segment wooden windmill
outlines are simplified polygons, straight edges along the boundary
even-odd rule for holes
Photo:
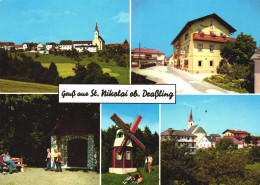
[[[133,170],[133,151],[132,140],[141,148],[145,151],[146,149],[145,145],[134,135],[142,118],[142,117],[138,115],[135,120],[130,126],[130,127],[126,124],[114,113],[111,117],[111,120],[115,122],[121,129],[118,130],[117,133],[113,148],[112,156],[113,162],[113,168],[124,168],[122,169],[128,168],[132,168]]]

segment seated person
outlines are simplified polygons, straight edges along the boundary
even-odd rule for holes
[[[12,169],[16,167],[16,165],[12,160],[11,155],[10,157],[9,152],[5,152],[5,155],[3,157],[3,162],[9,165],[9,174],[12,174]]]
[[[128,175],[125,179],[122,184],[127,184],[132,182],[132,177],[130,173],[128,173]]]
[[[137,173],[134,177],[133,181],[136,182],[137,182],[138,179],[141,175],[140,171],[137,171]]]
[[[143,182],[144,180],[142,176],[140,175],[136,182],[136,184],[139,184]]]
[[[4,174],[6,174],[5,168],[6,170],[8,165],[7,164],[3,162],[3,158],[4,154],[3,154],[1,155],[0,156],[0,167],[4,168],[3,169],[2,174],[6,175]]]

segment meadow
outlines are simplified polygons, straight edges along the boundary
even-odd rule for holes
[[[158,185],[159,183],[159,165],[155,165],[154,167],[153,165],[153,172],[151,173],[145,173],[144,168],[138,168],[138,169],[142,175],[144,179],[144,182],[141,184],[154,185]],[[118,174],[106,173],[102,173],[101,177],[102,183],[102,185],[112,185],[110,184],[117,185],[122,184],[122,183],[127,176],[127,174]],[[132,178],[136,173],[131,173]]]
[[[28,52],[24,53],[28,56],[31,56],[34,61],[42,62],[40,63],[45,67],[49,67],[50,63],[53,62],[56,64],[59,74],[62,77],[74,76],[74,72],[73,69],[77,63],[76,59],[64,56],[58,56],[60,55],[55,56],[54,54],[47,55],[43,54],[39,54],[39,57],[35,58],[35,53]],[[80,59],[79,63],[86,66],[90,63],[93,62],[97,63],[102,69],[104,73],[108,73],[111,75],[110,76],[114,77],[118,80],[119,84],[129,84],[129,69],[127,68],[117,66],[115,61],[110,59],[108,63],[104,62],[99,62],[97,53],[93,53],[93,57],[87,57],[89,56],[80,54]]]
[[[49,92],[53,92],[57,93],[58,91],[58,86],[43,84],[37,83],[25,82],[9,80],[4,79],[0,79],[0,92],[45,92],[43,93]]]

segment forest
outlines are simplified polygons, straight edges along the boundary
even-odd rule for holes
[[[233,144],[230,139],[222,139],[221,142],[216,142],[216,148],[200,149],[196,151],[196,154],[189,154],[189,149],[184,147],[177,147],[176,142],[173,140],[161,143],[161,174],[162,184],[177,185],[181,184],[190,185],[207,185],[211,184],[240,185],[256,185],[260,184],[260,146],[254,146],[251,148],[247,148],[237,149],[237,145]]]

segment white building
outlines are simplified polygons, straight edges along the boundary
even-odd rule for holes
[[[40,50],[44,50],[44,44],[40,43],[37,45],[37,50],[40,51]]]
[[[48,51],[52,49],[52,48],[57,49],[59,48],[57,48],[58,46],[59,45],[53,42],[49,42],[47,43],[46,44],[46,50],[48,50]]]
[[[73,41],[73,47],[79,52],[83,52],[84,50],[84,49],[89,51],[90,52],[97,52],[98,50],[98,46],[94,45],[92,45],[92,41]]]
[[[216,143],[216,138],[218,137],[222,137],[218,134],[212,134],[209,136],[204,136],[201,140],[197,142],[197,148],[208,148],[215,147]]]
[[[174,130],[171,128],[170,128],[165,131],[161,133],[161,140],[162,142],[166,142],[173,139],[176,143],[176,146],[183,147],[185,146],[189,148],[191,153],[195,153],[196,151],[196,138],[197,136],[190,133],[185,130]]]
[[[9,50],[16,45],[12,42],[0,42],[0,48],[4,48],[5,50]]]
[[[64,40],[60,41],[59,48],[60,46],[60,50],[72,50],[73,44],[71,40]]]

